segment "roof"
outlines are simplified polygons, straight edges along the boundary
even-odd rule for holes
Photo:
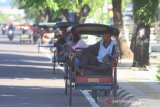
[[[102,24],[90,23],[86,23],[84,24],[80,24],[76,25],[71,28],[71,32],[73,32],[75,29],[78,33],[85,34],[101,34],[108,33],[113,34],[113,28],[111,26]]]
[[[53,26],[57,23],[55,22],[47,22],[43,23],[39,23],[39,26],[48,27],[55,27]]]
[[[57,23],[56,23],[54,27],[56,28],[60,28],[63,27],[68,28],[68,27],[76,25],[76,23],[70,22],[59,22]]]

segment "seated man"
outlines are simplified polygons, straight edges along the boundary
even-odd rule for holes
[[[88,46],[81,38],[80,34],[79,33],[75,31],[71,36],[72,40],[72,48],[75,52],[76,50],[76,48],[87,48]]]
[[[83,40],[82,38],[81,40],[81,36],[78,32],[74,31],[71,36],[72,42],[71,48],[70,46],[72,52],[74,56],[75,58],[76,56],[75,62],[76,60],[76,67],[78,68],[79,67],[79,63],[80,59],[79,58],[81,50],[87,48],[88,46]]]
[[[64,56],[65,47],[66,41],[65,43],[65,39],[62,33],[62,30],[61,32],[58,28],[55,32],[55,38],[57,38],[57,41],[54,43],[56,44],[54,44],[57,49],[57,54],[58,58],[62,58],[63,59],[62,57]]]
[[[54,37],[54,33],[52,33],[50,32],[48,27],[44,27],[44,30],[40,33],[41,37],[38,39],[38,43],[45,44],[50,44],[54,41],[52,41]]]
[[[90,68],[96,71],[106,71],[110,70],[112,66],[112,62],[111,61],[112,57],[118,57],[119,55],[119,51],[118,49],[116,40],[111,38],[111,37],[115,36],[115,37],[119,35],[119,33],[115,35],[114,34],[116,33],[112,32],[114,33],[107,33],[103,34],[102,38],[104,38],[101,41],[95,44],[88,47],[89,48],[84,49],[80,58],[80,70],[78,70],[81,75],[83,75],[85,71],[85,69]]]

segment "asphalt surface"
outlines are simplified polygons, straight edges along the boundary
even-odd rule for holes
[[[65,95],[64,92],[64,86],[63,73],[60,68],[59,70],[57,67],[56,74],[52,74],[52,65],[48,58],[44,57],[44,53],[38,53],[37,46],[32,44],[20,44],[19,41],[19,36],[15,37],[13,41],[9,41],[5,36],[0,35],[0,107],[67,107],[69,102],[69,96]],[[82,107],[82,103],[84,107],[91,107],[91,106],[84,96],[80,91],[74,90],[73,93],[73,102],[72,106],[75,107]]]
[[[64,94],[64,81],[63,76],[62,67],[56,67],[56,72],[57,73],[53,74],[51,61],[48,59],[52,57],[52,53],[43,53],[45,52],[38,53],[38,47],[34,44],[20,44],[19,40],[19,36],[16,36],[13,41],[9,41],[6,35],[0,35],[0,107],[67,107],[69,102],[69,96]],[[118,82],[120,87],[117,92],[118,95],[116,100],[101,95],[99,99],[99,103],[97,105],[89,95],[89,98],[84,90],[84,92],[77,90],[73,90],[73,102],[72,107],[132,107],[159,107],[160,103],[160,93],[159,88],[160,90],[160,86],[155,79],[156,69],[156,64],[159,63],[159,60],[152,60],[152,65],[147,71],[142,69],[136,68],[131,68],[132,61],[126,59],[119,63],[117,68],[118,78]]]

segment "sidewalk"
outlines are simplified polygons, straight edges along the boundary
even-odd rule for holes
[[[149,71],[144,70],[142,69],[131,67],[132,65],[132,60],[123,59],[118,65],[117,70],[118,80],[120,87],[124,89],[131,94],[137,98],[141,104],[141,107],[159,107],[160,103],[160,86],[156,80],[155,76],[156,74],[157,69],[156,67],[156,63],[158,63],[158,61],[151,61],[151,66],[149,67]]]

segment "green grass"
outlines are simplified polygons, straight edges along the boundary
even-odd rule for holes
[[[160,64],[156,67],[158,68],[156,77],[160,83]]]

